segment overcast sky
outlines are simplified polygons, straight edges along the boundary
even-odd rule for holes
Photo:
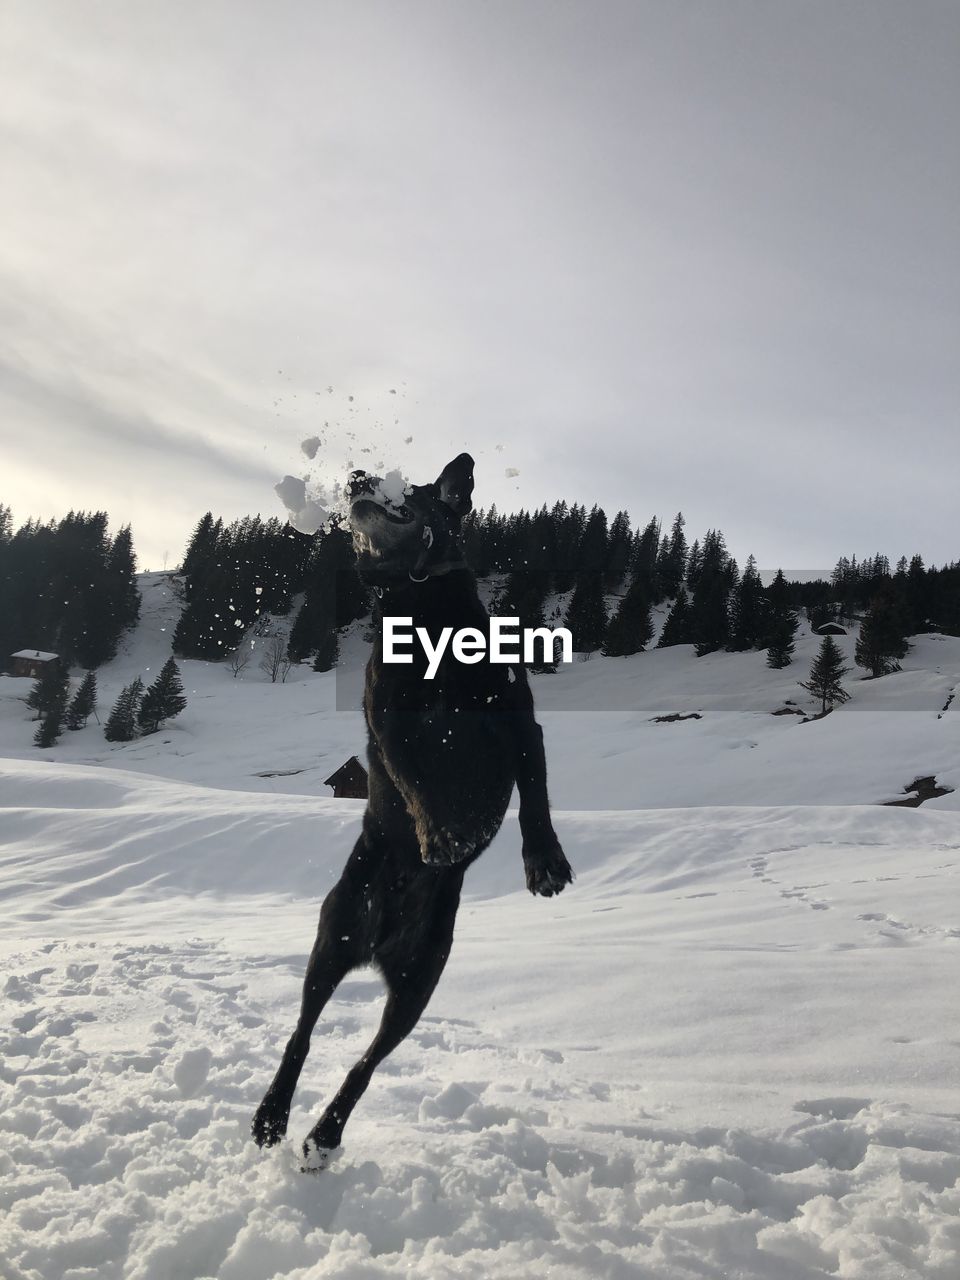
[[[189,530],[203,512],[281,514],[272,486],[285,472],[305,473],[299,440],[322,434],[315,475],[380,460],[424,481],[464,447],[477,457],[477,503],[510,508],[563,498],[629,510],[637,523],[683,509],[691,536],[718,525],[741,561],[752,549],[762,566],[829,567],[840,554],[921,552],[930,563],[959,558],[960,386],[960,4],[923,1],[595,0],[310,0],[254,3],[7,0],[0,8],[0,429],[4,441],[2,493],[17,520],[99,506],[132,525],[142,566],[177,563]]]

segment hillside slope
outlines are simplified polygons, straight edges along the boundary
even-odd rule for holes
[[[540,718],[545,728],[553,801],[566,808],[645,808],[713,804],[871,804],[897,799],[916,777],[933,775],[954,793],[928,802],[939,808],[960,807],[960,696],[944,711],[952,692],[960,690],[960,638],[937,635],[917,636],[900,672],[879,680],[863,680],[853,662],[854,635],[839,638],[852,670],[845,683],[853,699],[824,720],[802,725],[799,714],[773,715],[790,701],[796,711],[817,709],[797,680],[806,679],[819,639],[803,628],[793,664],[780,672],[768,670],[763,653],[713,654],[697,659],[688,645],[619,659],[593,658],[532,679]],[[351,754],[363,755],[365,738],[359,705],[367,646],[359,626],[345,643],[345,662],[336,673],[315,674],[307,664],[293,669],[286,684],[271,685],[254,660],[238,680],[223,663],[182,662],[189,708],[159,735],[112,747],[94,722],[44,753],[32,746],[33,724],[23,702],[31,682],[0,676],[0,755],[53,762],[99,764],[238,790],[330,795],[322,781]],[[125,683],[139,674],[151,680],[167,657],[180,606],[172,580],[165,574],[141,575],[144,601],[142,622],[117,659],[98,672],[102,718]],[[658,724],[654,717],[697,713],[703,718]]]
[[[292,1028],[318,908],[358,832],[362,803],[329,799],[321,779],[364,741],[358,708],[336,711],[336,678],[298,669],[282,687],[203,663],[183,663],[189,710],[160,734],[112,749],[93,724],[46,753],[33,749],[21,682],[0,680],[0,891],[4,998],[0,1032],[0,1241],[4,1280],[384,1280],[388,1277],[696,1280],[953,1280],[960,1268],[960,1043],[952,1016],[960,932],[958,792],[909,810],[881,805],[921,772],[960,783],[957,701],[938,718],[960,666],[960,641],[923,636],[898,676],[850,685],[856,700],[820,722],[769,714],[796,690],[817,641],[805,635],[795,667],[768,673],[761,654],[694,656],[687,650],[590,661],[534,681],[546,733],[556,825],[579,878],[561,897],[546,902],[523,891],[516,813],[468,877],[451,960],[425,1018],[375,1076],[332,1166],[317,1179],[298,1172],[298,1143],[373,1034],[383,999],[378,975],[360,970],[343,983],[315,1032],[285,1144],[261,1154],[249,1138],[248,1123]],[[107,704],[132,675],[163,662],[176,609],[167,579],[150,576],[141,628],[100,679]],[[359,671],[363,644],[352,640],[340,695]],[[703,719],[655,724],[653,715],[696,711]]]

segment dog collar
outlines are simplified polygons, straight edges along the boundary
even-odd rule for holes
[[[423,576],[414,576],[413,570],[409,570],[406,578],[382,584],[372,584],[372,590],[378,599],[383,599],[385,593],[407,589],[410,584],[420,585],[426,582],[431,578],[442,576],[464,566],[464,561],[443,561],[430,566],[424,566]]]
[[[378,599],[382,599],[386,591],[403,589],[407,587],[407,582],[419,585],[427,582],[430,578],[444,575],[464,564],[462,556],[456,560],[443,560],[430,564],[428,557],[434,543],[433,529],[428,525],[423,530],[423,547],[413,567],[408,570],[407,579],[387,583],[383,585],[372,584],[372,588]]]

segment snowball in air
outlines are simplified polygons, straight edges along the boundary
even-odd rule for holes
[[[277,494],[287,510],[287,522],[295,529],[304,534],[313,534],[323,527],[329,519],[331,513],[317,501],[307,497],[305,482],[300,478],[288,475],[274,487]]]
[[[405,495],[410,492],[411,487],[409,483],[399,470],[394,469],[390,471],[381,479],[373,496],[387,505],[398,508],[403,506]]]

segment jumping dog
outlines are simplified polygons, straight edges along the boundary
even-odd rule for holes
[[[369,797],[360,835],[339,880],[322,904],[317,935],[307,966],[299,1018],[276,1075],[254,1117],[251,1130],[259,1146],[278,1144],[286,1132],[291,1103],[318,1017],[344,976],[360,966],[375,964],[386,982],[387,998],[379,1030],[304,1142],[305,1167],[319,1168],[341,1141],[344,1126],[378,1066],[415,1027],[437,984],[449,955],[465,872],[495,838],[516,785],[526,884],[531,893],[548,897],[560,892],[574,877],[551,823],[543,742],[523,664],[462,663],[447,651],[433,679],[425,680],[425,658],[414,653],[410,664],[385,663],[380,628],[366,670],[364,708],[368,734]],[[472,507],[474,460],[465,452],[448,464],[433,484],[408,486],[402,497],[384,497],[382,481],[361,471],[353,471],[347,488],[358,572],[377,597],[376,616],[404,616],[426,630],[435,646],[443,627],[487,629],[489,619],[460,546],[461,519]]]

